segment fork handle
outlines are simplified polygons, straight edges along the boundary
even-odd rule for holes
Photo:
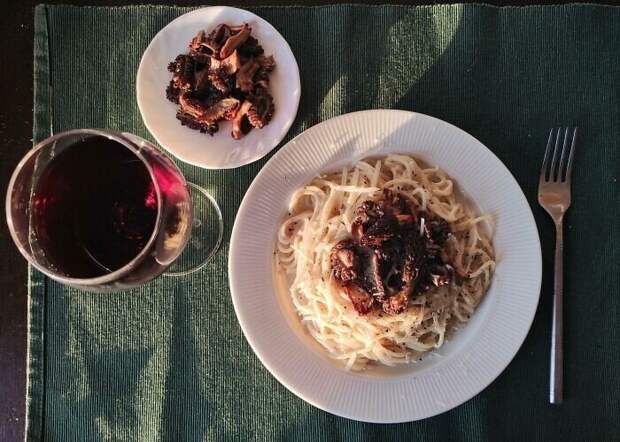
[[[551,342],[550,379],[550,403],[555,404],[560,404],[563,400],[563,224],[561,218],[556,224],[555,264],[553,308]]]

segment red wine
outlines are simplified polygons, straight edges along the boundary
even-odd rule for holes
[[[157,197],[154,184],[147,168],[140,158],[124,145],[101,136],[93,136],[67,148],[60,153],[46,166],[37,182],[32,201],[32,223],[37,245],[57,271],[73,278],[90,278],[104,275],[123,267],[139,254],[144,248],[153,234],[157,218]]]

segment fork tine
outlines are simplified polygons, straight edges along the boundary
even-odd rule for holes
[[[554,131],[553,127],[550,131],[547,145],[544,156],[543,163],[541,168],[540,181],[546,181],[548,167],[551,154],[551,149],[553,138],[553,129]]]
[[[564,138],[563,142],[562,149],[559,154],[559,165],[557,171],[557,181],[563,181],[565,177],[565,167],[569,154],[569,143],[568,139],[569,135],[569,129],[567,126],[564,131]]]
[[[561,127],[557,129],[555,145],[552,158],[551,165],[549,172],[549,176],[548,181],[556,181],[557,173],[557,166],[559,161],[558,152],[561,156],[561,152],[559,152],[559,147],[561,135]]]
[[[575,150],[576,142],[578,127],[574,127],[570,151],[568,158],[568,160],[566,172],[565,177],[565,181],[570,181],[572,169]]]

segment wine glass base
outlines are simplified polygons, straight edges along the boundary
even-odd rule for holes
[[[223,235],[223,221],[220,209],[215,199],[203,188],[188,182],[193,204],[194,215],[191,236],[185,248],[181,254],[163,275],[166,276],[183,276],[197,271],[204,267],[215,255],[219,249]]]

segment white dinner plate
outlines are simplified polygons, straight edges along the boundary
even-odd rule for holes
[[[183,15],[172,21],[155,36],[142,56],[136,79],[137,102],[145,125],[159,144],[179,159],[190,164],[210,169],[224,169],[238,167],[260,159],[275,147],[283,139],[296,117],[301,91],[299,72],[296,60],[287,42],[271,24],[251,12],[231,7],[218,6],[202,8]],[[179,54],[188,52],[189,41],[201,30],[211,31],[220,23],[235,24],[248,23],[252,29],[252,34],[262,46],[266,55],[273,55],[277,65],[270,77],[270,91],[274,98],[275,112],[271,121],[263,129],[253,129],[239,141],[231,138],[231,122],[222,122],[218,132],[213,136],[182,126],[176,118],[177,105],[167,100],[165,91],[172,75],[167,69],[168,64]]]
[[[541,280],[541,255],[539,238],[532,212],[518,184],[509,171],[494,154],[476,139],[453,125],[423,114],[391,110],[371,110],[342,115],[312,127],[288,143],[265,165],[248,190],[238,212],[232,234],[229,258],[229,274],[232,297],[237,316],[247,340],[266,368],[288,389],[311,404],[334,414],[362,421],[384,423],[418,420],[444,412],[473,397],[492,382],[505,368],[518,351],[530,327],[538,304]],[[378,366],[359,373],[349,372],[331,360],[299,323],[285,289],[276,287],[273,276],[273,255],[277,229],[285,216],[291,193],[321,172],[336,171],[365,157],[386,155],[390,153],[409,153],[445,170],[483,213],[491,213],[497,223],[493,237],[497,263],[491,286],[471,320],[438,350],[426,356],[419,362],[395,368]]]

